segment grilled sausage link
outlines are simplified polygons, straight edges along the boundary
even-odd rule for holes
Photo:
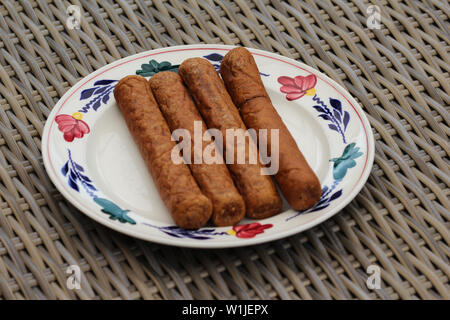
[[[260,163],[256,152],[257,159],[256,163],[250,163],[250,150],[255,147],[253,139],[245,139],[245,143],[235,148],[234,140],[228,143],[226,129],[236,129],[247,130],[223,83],[211,63],[201,58],[191,58],[184,61],[179,68],[179,73],[191,93],[202,116],[209,128],[215,128],[221,131],[224,141],[224,156],[228,159],[237,159],[240,146],[245,148],[245,163],[227,163],[229,169],[237,187],[244,199],[246,207],[246,213],[248,217],[260,219],[272,216],[280,211],[282,203],[271,177],[260,173],[265,169]]]
[[[144,77],[132,75],[124,78],[119,81],[114,90],[114,96],[133,138],[139,149],[161,197],[171,214],[176,224],[182,228],[193,229],[205,226],[212,213],[212,205],[210,200],[202,194],[186,163],[176,164],[171,160],[172,149],[177,147],[176,143],[171,140],[171,132],[165,120],[158,107],[147,81]]]
[[[189,134],[191,139],[190,143],[191,147],[190,163],[189,166],[194,177],[205,195],[212,201],[213,207],[212,221],[217,226],[227,226],[236,224],[245,216],[245,205],[243,199],[236,188],[220,153],[217,149],[214,142],[206,131],[206,127],[180,76],[173,72],[165,71],[167,72],[161,72],[151,77],[149,81],[151,88],[161,110],[172,132],[178,129],[185,129]],[[205,150],[210,143],[214,147],[213,153],[219,158],[220,163],[208,163],[204,161],[203,156]],[[199,134],[200,140],[203,136],[211,142],[207,143],[200,141],[194,141],[194,131],[195,125],[200,126]],[[197,148],[196,144],[202,143],[202,148]]]
[[[237,107],[246,126],[257,130],[262,129],[279,129],[279,169],[275,176],[277,182],[285,198],[294,210],[306,210],[318,202],[321,196],[321,186],[319,180],[307,162],[289,131],[273,106],[261,79],[259,71],[252,55],[246,48],[238,47],[228,52],[221,63],[220,72],[228,91]],[[268,150],[271,150],[271,139],[268,138]]]

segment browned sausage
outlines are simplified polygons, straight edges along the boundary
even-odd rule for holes
[[[261,174],[263,166],[259,163],[259,156],[255,163],[250,163],[250,148],[256,148],[252,139],[245,139],[244,145],[237,145],[245,148],[245,162],[242,164],[237,163],[237,148],[234,148],[234,142],[227,144],[226,129],[236,129],[247,130],[224,85],[215,69],[207,60],[200,58],[191,58],[184,61],[179,68],[179,73],[192,95],[200,112],[209,128],[215,128],[221,131],[224,139],[224,147],[225,157],[231,159],[235,159],[232,164],[227,163],[228,167],[239,190],[244,199],[246,207],[247,217],[260,219],[274,215],[280,211],[282,204],[281,199],[270,176]]]
[[[245,216],[245,205],[241,196],[235,186],[228,170],[219,151],[216,149],[214,141],[206,142],[202,142],[202,148],[194,149],[194,121],[197,121],[197,126],[201,124],[200,139],[206,133],[207,137],[211,138],[206,130],[206,126],[179,75],[173,72],[165,71],[167,72],[161,72],[151,77],[149,81],[151,88],[161,110],[172,132],[178,129],[186,129],[191,138],[191,160],[189,165],[193,175],[204,194],[212,201],[213,207],[213,212],[212,221],[217,226],[227,226],[236,224]],[[214,151],[220,159],[221,163],[206,163],[203,158],[203,152],[209,144],[212,144]],[[197,160],[195,157],[194,152],[196,152]]]
[[[254,128],[258,133],[260,129],[279,129],[279,169],[275,176],[277,182],[284,196],[293,209],[300,210],[305,210],[313,206],[321,198],[321,186],[318,178],[308,164],[289,131],[273,106],[262,82],[257,66],[251,53],[245,48],[239,47],[228,52],[222,61],[220,68],[220,72],[229,93],[238,108],[244,122],[248,128]],[[268,138],[268,150],[272,149]]]
[[[176,164],[171,160],[171,154],[173,147],[178,148],[175,142],[171,140],[171,132],[165,120],[158,107],[147,81],[144,77],[133,75],[121,79],[114,89],[114,96],[134,140],[138,146],[149,171],[163,201],[170,211],[175,222],[179,227],[189,229],[199,228],[206,224],[212,213],[212,205],[210,200],[202,194],[186,163]]]

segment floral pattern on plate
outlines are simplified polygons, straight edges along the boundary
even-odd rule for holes
[[[329,98],[331,109],[319,98],[316,92],[317,77],[312,74],[307,76],[299,76],[293,77],[281,76],[276,79],[282,85],[280,91],[287,94],[287,100],[293,101],[305,96],[312,96],[313,102],[318,103],[312,106],[323,120],[331,122],[328,126],[331,130],[339,132],[342,136],[345,144],[345,130],[350,119],[348,111],[343,110],[341,102],[334,98]],[[333,172],[334,181],[332,185],[323,187],[321,199],[315,206],[305,211],[299,212],[284,220],[288,221],[302,214],[319,211],[327,207],[342,195],[343,189],[335,191],[349,169],[356,165],[355,159],[363,155],[354,142],[345,146],[342,156],[329,160],[334,163]],[[137,224],[134,220],[127,215],[130,210],[124,210],[109,200],[97,197],[95,193],[96,189],[89,178],[82,174],[84,169],[72,160],[69,149],[69,159],[63,167],[62,172],[64,176],[68,175],[68,183],[71,188],[79,192],[79,183],[96,203],[102,207],[102,212],[109,214],[111,219],[124,223]],[[239,238],[252,238],[274,225],[270,224],[262,224],[256,222],[246,224],[236,225],[231,229],[226,231],[218,231],[214,228],[202,228],[194,230],[185,230],[174,225],[160,226],[144,223],[145,225],[155,228],[172,237],[179,238],[187,238],[199,240],[211,239],[215,236],[234,235]],[[94,87],[86,89],[81,92],[80,101],[93,97],[81,111],[88,112],[91,107],[95,112],[101,104],[107,102],[117,80],[99,80],[94,83]],[[59,115],[55,119],[67,142],[71,142],[75,138],[82,138],[84,134],[89,133],[89,126],[80,119],[84,116],[79,111],[71,115]],[[151,76],[162,71],[170,71],[177,72],[179,65],[173,65],[169,62],[165,61],[159,63],[153,59],[147,64],[142,64],[140,69],[135,72],[143,76]],[[214,62],[220,62],[223,58],[223,54],[213,53],[203,57]],[[218,70],[221,66],[217,63],[213,66]]]
[[[80,112],[76,112],[71,115],[61,114],[55,117],[55,121],[58,125],[58,129],[63,133],[63,138],[68,142],[72,142],[76,138],[82,138],[86,134],[90,133],[90,129],[87,123],[81,120],[83,116]]]
[[[232,229],[225,231],[219,231],[215,228],[204,228],[196,229],[192,230],[182,229],[176,226],[158,226],[146,223],[143,224],[157,229],[172,237],[179,238],[187,238],[199,240],[206,240],[211,239],[215,236],[235,236],[239,238],[252,238],[259,234],[264,233],[264,230],[274,226],[271,224],[261,224],[257,222],[252,222],[254,223],[242,224],[233,226]]]
[[[282,70],[295,70],[295,61],[287,62],[290,68],[272,66],[272,64],[284,63],[285,58],[266,52],[253,53],[269,60],[262,62],[262,69],[266,69],[271,73],[261,73],[268,88],[274,92],[281,92],[287,101],[287,106],[294,108],[309,108],[308,114],[320,119],[317,123],[326,123],[319,128],[325,133],[325,137],[333,141],[328,160],[329,166],[327,177],[323,181],[321,200],[312,208],[302,212],[288,211],[272,218],[236,225],[232,227],[206,227],[195,230],[183,230],[170,223],[157,222],[149,219],[120,206],[115,202],[120,200],[106,197],[89,176],[88,172],[93,169],[87,167],[85,150],[86,136],[95,132],[94,124],[101,120],[104,112],[98,113],[111,107],[111,95],[118,80],[127,73],[109,72],[116,65],[134,65],[135,73],[144,76],[151,76],[162,71],[170,71],[177,72],[179,65],[186,57],[193,57],[191,48],[188,55],[179,54],[180,59],[162,54],[159,58],[150,59],[148,63],[132,62],[153,55],[149,54],[136,58],[129,58],[99,72],[83,83],[63,97],[55,110],[49,117],[49,128],[53,120],[57,126],[56,132],[50,129],[49,133],[57,132],[59,139],[52,139],[59,149],[58,159],[64,158],[62,147],[66,152],[66,158],[59,170],[50,170],[58,173],[64,180],[51,176],[59,190],[65,183],[65,196],[91,217],[97,219],[102,213],[115,222],[112,228],[150,240],[184,246],[219,247],[228,246],[226,239],[235,238],[248,243],[257,243],[252,238],[277,239],[280,230],[289,230],[283,225],[292,225],[296,231],[301,224],[291,222],[294,218],[307,214],[322,215],[324,209],[347,200],[336,201],[348,196],[353,188],[359,188],[359,184],[349,185],[347,177],[356,175],[352,171],[367,172],[366,167],[369,158],[373,159],[373,152],[368,158],[369,143],[373,149],[373,141],[367,138],[363,141],[358,130],[371,133],[367,120],[359,106],[350,96],[342,94],[342,90],[336,83],[332,89],[327,89],[330,79],[322,83],[324,76],[317,72],[308,70],[307,66],[298,67],[304,71],[300,75],[286,76]],[[224,54],[218,51],[198,49],[202,52],[197,55],[208,59],[218,71]],[[46,145],[44,161],[47,171],[56,162]],[[196,240],[209,240],[213,245],[194,245]],[[349,128],[351,128],[353,143],[347,143]],[[359,122],[357,118],[351,119],[352,114],[358,114],[361,124],[355,129]],[[367,156],[365,162],[358,160],[363,154]],[[160,232],[144,231],[150,227]],[[309,218],[298,220],[295,221],[316,221]],[[159,237],[157,233],[162,233],[169,237]],[[184,50],[170,48],[172,52]],[[366,176],[361,175],[365,182]],[[70,103],[64,105],[70,98]]]
[[[277,80],[282,86],[280,89],[281,92],[286,93],[286,100],[292,101],[300,98],[306,95],[311,96],[316,93],[315,86],[317,82],[317,77],[312,74],[307,76],[297,76],[293,78],[286,76],[280,76]]]

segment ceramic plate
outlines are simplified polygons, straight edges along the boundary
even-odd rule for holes
[[[281,214],[262,220],[243,220],[238,226],[217,228],[212,226],[190,231],[177,228],[159,196],[150,175],[128,130],[114,99],[113,90],[119,79],[131,74],[140,74],[147,77],[164,70],[177,71],[177,66],[186,59],[192,57],[205,57],[218,69],[223,57],[233,46],[211,45],[192,45],[166,48],[140,53],[109,64],[81,80],[63,96],[53,109],[45,125],[42,144],[43,157],[46,170],[58,190],[77,208],[93,219],[113,229],[134,237],[169,245],[207,248],[234,247],[261,243],[285,237],[313,227],[334,215],[354,198],[367,180],[374,159],[374,141],[370,125],[362,109],[346,90],[325,75],[302,63],[265,51],[250,49],[260,70],[262,79],[275,107],[284,121],[309,163],[320,179],[323,188],[321,200],[312,208],[303,212],[294,211],[285,203]]]

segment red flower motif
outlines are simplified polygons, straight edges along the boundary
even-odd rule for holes
[[[233,226],[233,231],[237,232],[236,233],[236,236],[240,238],[252,238],[256,235],[264,232],[264,230],[273,227],[273,225],[271,224],[266,224],[262,225],[259,223],[255,222],[255,223],[246,224]]]
[[[280,84],[282,84],[280,91],[287,94],[285,98],[290,101],[298,99],[302,97],[306,94],[307,95],[315,95],[315,90],[314,88],[317,82],[317,77],[313,74],[303,77],[305,76],[298,76],[291,78],[286,76],[282,76],[277,79]]]
[[[65,134],[63,136],[66,141],[71,142],[76,138],[82,138],[86,134],[90,132],[89,126],[85,122],[81,120],[82,116],[81,112],[76,112],[71,115],[63,114],[56,116],[55,120],[58,125],[59,130]]]

